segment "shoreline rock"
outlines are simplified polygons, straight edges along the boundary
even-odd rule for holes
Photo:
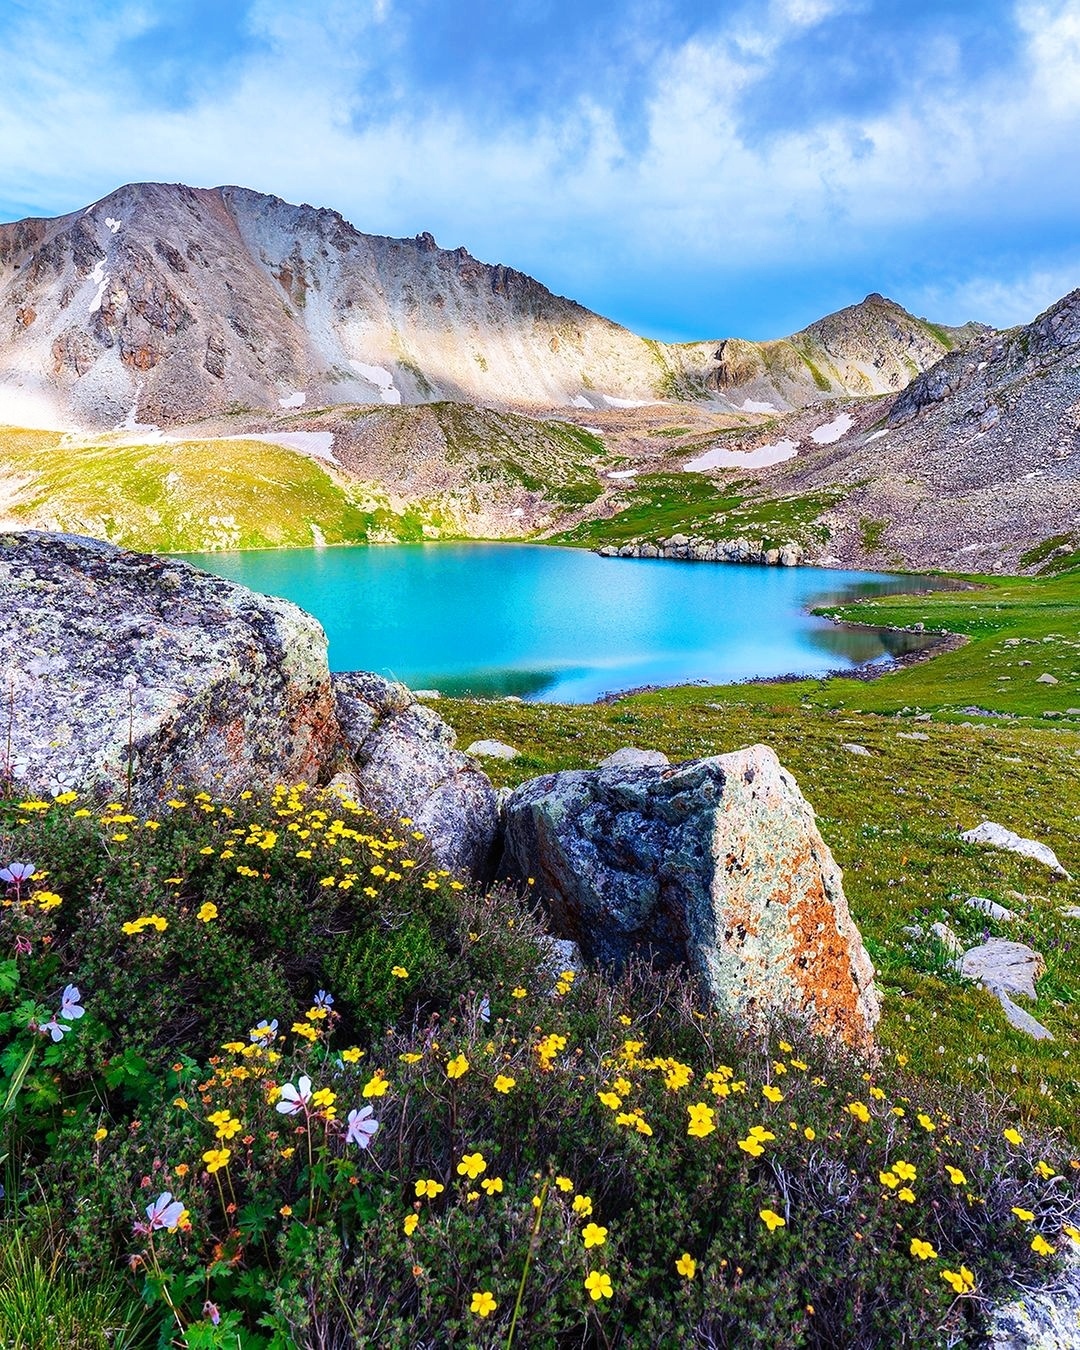
[[[679,561],[731,563],[772,566],[804,566],[812,563],[802,546],[792,541],[776,546],[766,547],[764,540],[753,541],[743,537],[721,540],[677,534],[656,540],[637,540],[618,546],[607,544],[594,550],[600,557],[667,559]]]
[[[128,551],[92,538],[36,531],[0,534],[0,686],[8,706],[11,760],[6,769],[30,790],[49,793],[62,780],[126,800],[130,775],[133,801],[149,807],[182,786],[228,795],[249,788],[268,790],[281,781],[323,782],[331,769],[340,737],[327,664],[327,639],[318,621],[287,601],[266,597],[175,560]]]

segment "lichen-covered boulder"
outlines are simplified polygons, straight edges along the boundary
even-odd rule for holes
[[[480,878],[486,877],[499,824],[498,799],[488,778],[468,756],[455,749],[456,733],[431,709],[418,702],[405,686],[362,671],[332,676],[344,743],[350,756],[361,802],[379,815],[409,818],[416,829],[423,832],[435,858],[446,868]]]
[[[268,598],[174,560],[126,551],[90,538],[32,531],[0,534],[0,751],[11,745],[6,769],[28,787],[45,792],[67,783],[125,798],[130,770],[133,801],[148,806],[183,784],[226,796],[245,788],[267,790],[279,782],[317,781],[326,774],[336,752],[338,730],[327,663],[325,634],[316,620],[286,601]]]
[[[743,1026],[758,1026],[776,1014],[800,1018],[816,1031],[837,1036],[860,1052],[873,1055],[873,1030],[879,1014],[871,964],[847,906],[839,869],[816,827],[814,812],[770,748],[759,746],[679,766],[563,772],[533,779],[516,789],[505,805],[505,839],[500,875],[532,877],[550,912],[554,932],[577,941],[588,958],[618,966],[637,952],[664,965],[685,963],[697,974],[717,1004]]]

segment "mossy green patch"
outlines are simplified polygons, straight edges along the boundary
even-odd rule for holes
[[[654,541],[678,532],[718,539],[744,537],[762,540],[766,548],[790,541],[816,546],[828,537],[820,516],[839,500],[839,493],[815,493],[765,499],[745,496],[745,481],[731,475],[730,481],[719,484],[705,474],[679,472],[641,475],[619,492],[626,505],[610,518],[587,521],[553,537],[552,542],[596,547],[638,540]]]

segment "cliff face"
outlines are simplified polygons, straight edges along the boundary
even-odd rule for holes
[[[361,233],[334,211],[295,205],[239,187],[195,189],[179,185],[135,184],[120,189],[87,209],[53,220],[31,219],[0,226],[0,422],[27,421],[16,410],[37,404],[36,424],[182,423],[241,409],[273,411],[353,403],[392,404],[452,400],[522,408],[565,407],[596,410],[681,397],[716,399],[726,408],[757,401],[777,411],[832,397],[896,390],[946,351],[952,339],[876,296],[777,343],[716,342],[670,345],[645,340],[509,268],[480,263],[464,249],[441,250],[429,233],[398,240]]]

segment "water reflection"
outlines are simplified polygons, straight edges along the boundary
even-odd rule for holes
[[[926,580],[877,574],[643,560],[607,560],[581,550],[512,544],[434,544],[189,556],[186,560],[265,593],[290,599],[316,616],[328,632],[332,670],[365,669],[444,693],[580,702],[626,688],[699,682],[720,683],[792,673],[814,675],[891,658],[927,641],[926,637],[836,626],[808,612],[812,605],[834,606],[860,596],[926,587]]]

